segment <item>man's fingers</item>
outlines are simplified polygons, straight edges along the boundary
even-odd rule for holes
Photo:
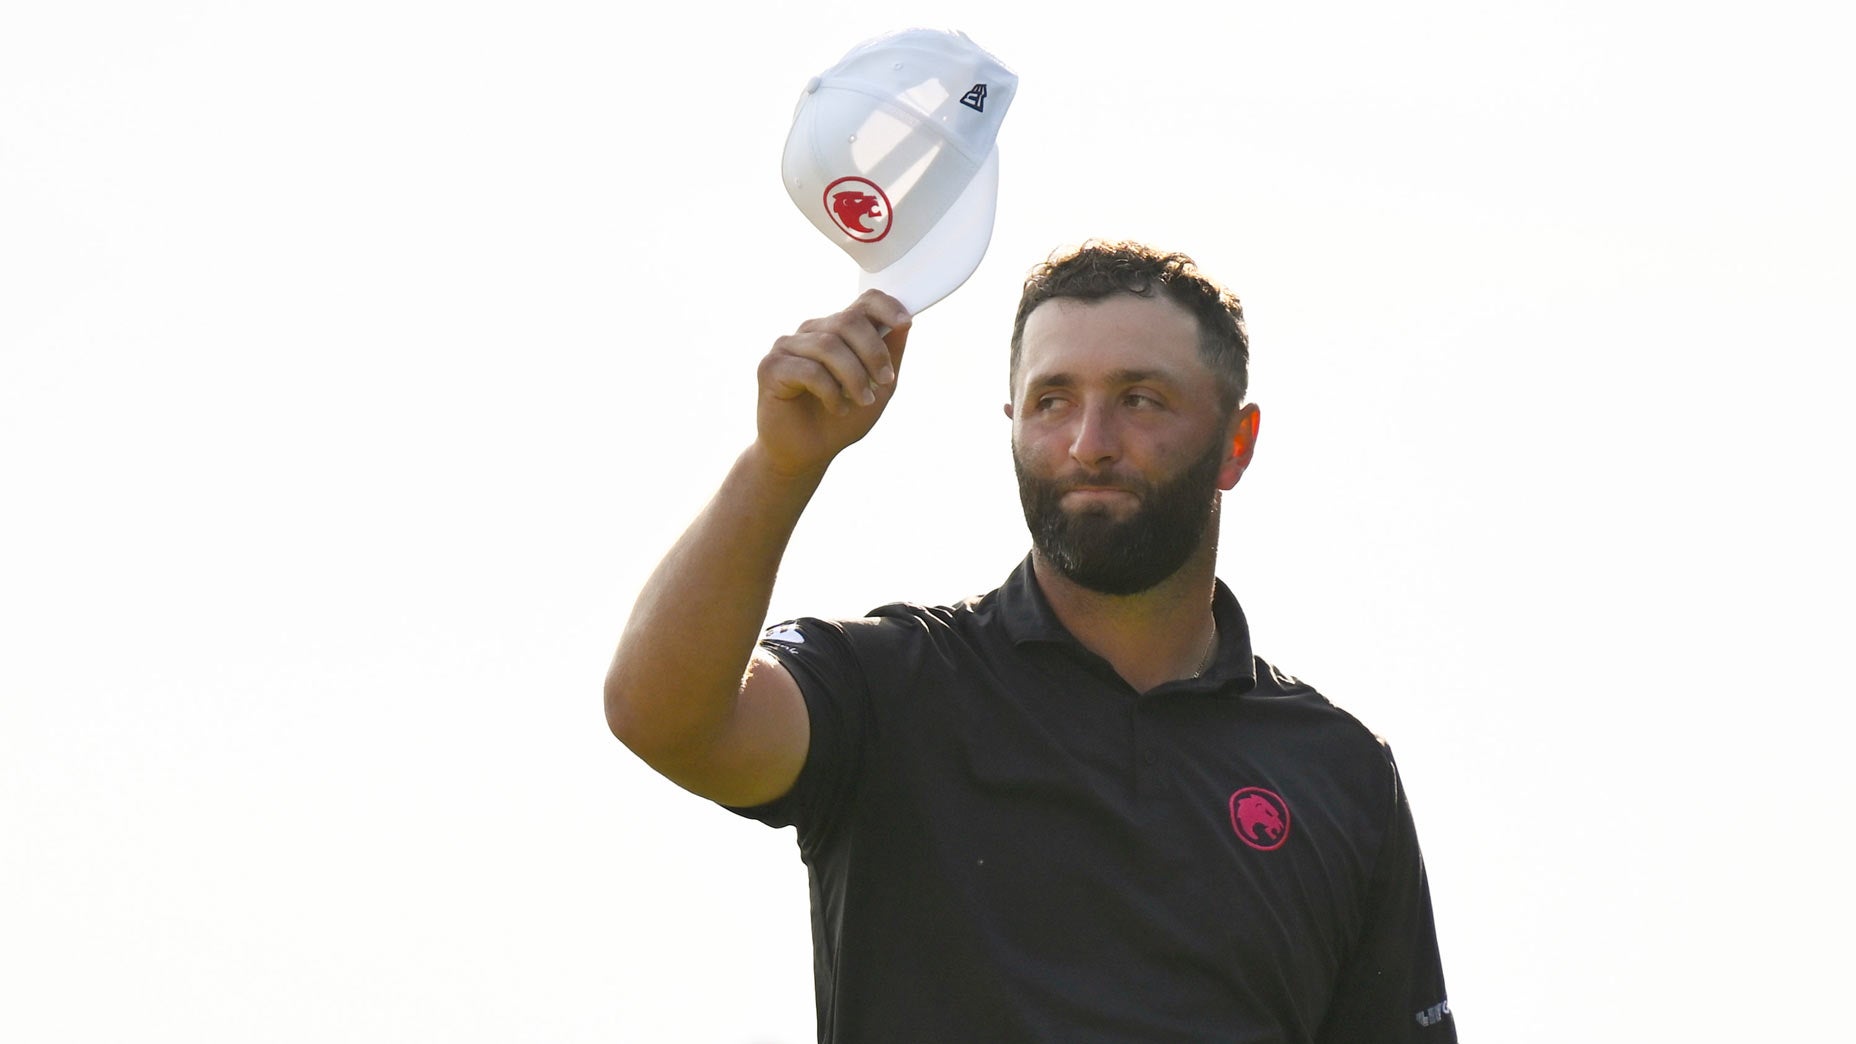
[[[913,320],[909,320],[891,329],[882,336],[887,349],[892,369],[892,379],[899,370]]]
[[[776,340],[773,357],[789,357],[807,360],[824,370],[833,388],[829,394],[819,396],[829,405],[832,398],[840,397],[858,405],[866,405],[874,401],[877,387],[876,378],[868,370],[862,358],[842,337],[832,332],[811,332],[792,335]]]
[[[869,290],[860,295],[849,307],[836,314],[807,322],[800,327],[801,333],[820,333],[834,335],[855,354],[873,384],[885,385],[894,381],[896,373],[895,361],[886,336],[894,329],[906,327],[913,319],[895,298],[880,291]]]
[[[868,307],[881,323],[880,332],[884,342],[890,365],[889,379],[893,381],[896,372],[900,366],[901,355],[906,343],[913,318],[906,308],[896,299],[879,291],[869,291],[859,299],[868,302]]]
[[[907,332],[913,318],[898,300],[882,291],[869,290],[862,293],[847,312],[860,313],[868,321],[873,339],[863,339],[861,324],[856,327],[858,336],[853,346],[878,384],[889,384],[895,380],[901,347],[906,343]],[[902,330],[899,339],[894,335]]]
[[[846,413],[850,407],[839,380],[830,370],[815,359],[796,354],[777,352],[764,358],[760,372],[763,388],[776,399],[791,400],[809,394],[818,400],[826,409],[838,414]]]
[[[804,322],[796,333],[778,339],[761,366],[762,385],[775,399],[790,400],[809,393],[835,414],[846,413],[850,407],[873,405],[895,381],[902,351],[906,344],[911,316],[894,298],[875,290],[866,292],[842,312]]]
[[[883,335],[883,328],[864,322],[847,323],[847,327],[840,335],[846,345],[853,353],[872,386],[884,385],[894,382],[895,372],[892,359]]]
[[[792,355],[814,361],[828,372],[837,385],[838,395],[853,405],[870,405],[876,401],[882,389],[896,380],[897,349],[906,343],[906,332],[896,335],[895,330],[906,330],[911,317],[894,298],[875,290],[867,291],[842,312],[802,323],[798,332],[775,342],[775,353]],[[821,401],[831,404],[830,394],[820,394]],[[816,374],[808,374],[806,381],[816,383]]]

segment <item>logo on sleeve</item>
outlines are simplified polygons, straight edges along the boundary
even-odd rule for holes
[[[1416,1022],[1422,1027],[1428,1027],[1440,1023],[1451,1014],[1448,1001],[1445,1000],[1415,1015]]]
[[[794,645],[800,645],[805,644],[806,639],[796,624],[789,623],[780,625],[766,632],[763,637],[763,641]]]
[[[1261,851],[1271,851],[1281,847],[1289,835],[1291,819],[1289,809],[1281,797],[1269,790],[1256,787],[1245,787],[1234,792],[1230,799],[1230,816],[1233,827],[1239,838],[1251,847]]]
[[[988,85],[984,83],[976,83],[960,100],[961,104],[983,113],[988,91]]]

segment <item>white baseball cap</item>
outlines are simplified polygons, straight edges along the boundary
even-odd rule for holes
[[[781,167],[788,194],[810,221],[863,268],[859,289],[877,288],[897,298],[914,315],[956,290],[974,272],[991,241],[998,181],[997,132],[1016,90],[1017,76],[961,32],[909,28],[861,43],[830,69],[809,81],[798,102]]]

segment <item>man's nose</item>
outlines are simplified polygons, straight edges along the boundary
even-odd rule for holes
[[[1086,467],[1095,468],[1114,461],[1119,458],[1119,437],[1117,426],[1108,409],[1096,403],[1080,410],[1072,436],[1070,455],[1078,462]]]

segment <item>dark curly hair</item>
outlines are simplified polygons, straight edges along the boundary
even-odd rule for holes
[[[1011,374],[1015,378],[1020,360],[1022,339],[1027,318],[1037,306],[1052,298],[1075,298],[1093,302],[1119,292],[1149,298],[1159,291],[1193,315],[1199,324],[1201,356],[1218,376],[1227,412],[1244,402],[1248,381],[1248,338],[1241,304],[1236,295],[1204,276],[1190,257],[1182,253],[1165,253],[1144,244],[1127,241],[1100,241],[1091,239],[1074,250],[1056,252],[1028,273],[1015,319],[1011,341]]]

